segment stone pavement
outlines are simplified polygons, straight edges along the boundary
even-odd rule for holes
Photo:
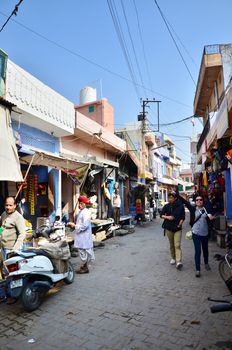
[[[214,254],[225,252],[214,243],[210,241],[210,259],[211,271],[202,270],[202,278],[196,278],[194,274],[193,255],[193,243],[182,238],[183,254],[183,270],[179,271],[169,264],[169,254],[167,238],[163,236],[160,218],[142,227],[137,227],[135,233],[121,237],[117,236],[106,241],[105,247],[96,249],[96,262],[91,268],[91,273],[87,275],[76,276],[74,283],[68,286],[64,285],[55,288],[46,299],[38,310],[31,313],[24,312],[19,303],[12,305],[0,304],[0,350],[11,350],[55,350],[133,350],[169,350],[211,350],[232,349],[232,313],[211,314],[209,308],[212,303],[206,300],[208,296],[219,298],[225,297],[231,300],[229,293],[218,273],[218,262],[213,259]],[[79,264],[79,258],[73,258],[74,265]],[[29,343],[29,339],[34,339],[35,343]],[[185,233],[189,227],[184,227]]]

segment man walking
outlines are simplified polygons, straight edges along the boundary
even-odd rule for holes
[[[164,221],[162,226],[164,229],[167,236],[169,240],[171,257],[170,264],[175,265],[177,269],[181,269],[183,265],[182,264],[181,240],[182,232],[182,225],[185,219],[185,212],[184,207],[181,201],[177,199],[177,194],[174,192],[170,192],[168,195],[168,204],[164,205],[162,210],[160,216]]]
[[[109,189],[109,182],[105,181],[107,182],[104,182],[102,186],[103,190],[103,194],[105,201],[105,203],[107,207],[107,218],[113,218],[113,209],[111,201],[111,197]]]
[[[74,228],[74,247],[78,249],[81,260],[83,264],[80,268],[76,270],[76,273],[81,274],[89,273],[89,269],[88,266],[89,262],[95,259],[94,254],[93,247],[92,232],[90,216],[89,210],[86,208],[86,204],[89,204],[89,199],[84,196],[80,196],[78,200],[79,202],[79,212],[77,216],[76,223],[69,222],[68,225],[69,227]]]
[[[120,214],[121,200],[118,188],[115,188],[115,192],[112,195],[112,203],[113,211],[114,221],[116,225],[119,225],[120,221]]]

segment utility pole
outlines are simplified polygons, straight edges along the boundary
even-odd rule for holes
[[[146,110],[145,110],[147,105],[150,103],[157,103],[157,125],[158,127],[156,131],[159,131],[159,103],[162,102],[155,99],[150,100],[148,99],[142,100],[141,98],[142,106],[142,111],[138,116],[138,121],[141,121],[141,148],[142,152],[141,167],[140,175],[141,181],[145,183],[145,181],[146,175],[145,177],[146,169],[146,152],[145,135],[147,131],[147,127]]]

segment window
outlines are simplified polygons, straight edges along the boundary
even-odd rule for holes
[[[93,113],[95,109],[95,106],[94,105],[90,105],[88,108],[88,112],[91,113]]]

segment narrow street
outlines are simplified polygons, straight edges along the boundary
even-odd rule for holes
[[[222,349],[232,349],[231,313],[211,314],[210,309],[211,302],[207,301],[207,297],[222,298],[226,296],[230,299],[229,293],[218,273],[218,262],[213,259],[214,254],[219,253],[223,254],[223,250],[217,246],[215,242],[210,242],[210,263],[212,270],[208,272],[203,269],[201,278],[196,278],[194,273],[192,241],[188,241],[182,238],[183,256],[183,270],[179,271],[168,263],[170,259],[167,238],[163,236],[160,218],[141,227],[136,227],[135,233],[124,236],[117,236],[105,241],[105,247],[96,249],[96,262],[91,268],[91,273],[87,275],[76,276],[75,282],[68,286],[64,285],[53,290],[38,310],[29,314],[22,311],[20,304],[10,305],[1,304],[0,337],[0,350],[25,350],[29,349],[46,350],[59,350],[63,349],[72,350],[116,350],[143,349],[180,350],[195,349],[199,350]],[[74,264],[78,266],[79,258],[72,258]],[[33,343],[27,342],[33,338]],[[189,228],[185,227],[184,232]]]

